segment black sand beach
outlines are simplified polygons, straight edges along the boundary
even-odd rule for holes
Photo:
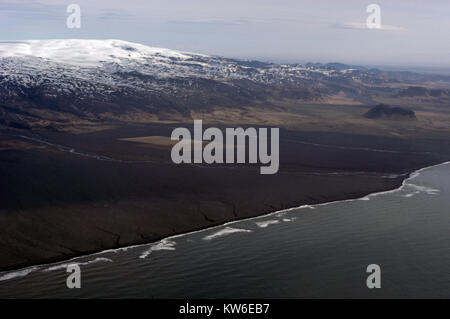
[[[0,191],[0,270],[16,269],[30,265],[57,261],[106,249],[151,242],[172,235],[214,226],[233,220],[251,217],[290,207],[360,197],[370,193],[397,188],[409,173],[419,168],[442,162],[450,158],[449,142],[444,139],[411,139],[349,134],[280,130],[280,172],[275,175],[260,175],[258,166],[212,166],[174,165],[170,160],[170,148],[126,141],[120,139],[141,136],[168,136],[175,125],[151,124],[145,125],[116,125],[110,129],[81,134],[42,131],[28,135],[47,141],[47,144],[18,137],[16,132],[5,132],[0,138],[0,168],[1,172]],[[65,145],[63,149],[54,145]]]

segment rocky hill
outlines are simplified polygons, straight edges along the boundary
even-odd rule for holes
[[[392,107],[388,105],[383,104],[379,104],[368,111],[365,115],[367,118],[374,119],[379,119],[402,120],[415,120],[417,119],[414,111],[405,108],[399,107]]]

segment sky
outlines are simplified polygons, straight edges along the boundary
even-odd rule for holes
[[[304,0],[98,0],[0,0],[0,40],[58,39],[63,38],[118,39],[172,49],[238,58],[290,63],[321,62],[339,62],[357,65],[376,65],[450,68],[450,0]],[[81,29],[70,29],[66,27],[67,6],[73,3],[81,7]],[[381,29],[366,28],[367,6],[373,3],[381,7]]]

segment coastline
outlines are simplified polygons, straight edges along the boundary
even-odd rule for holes
[[[450,164],[450,161],[444,161],[420,168],[405,174],[405,176],[395,188],[389,189],[381,189],[377,191],[369,193],[361,193],[351,197],[343,197],[342,199],[327,201],[308,202],[297,206],[264,213],[253,216],[238,218],[214,225],[202,227],[184,232],[176,233],[147,241],[110,248],[98,250],[85,251],[78,254],[75,253],[71,256],[67,258],[61,257],[50,258],[46,260],[38,261],[11,267],[0,268],[0,278],[8,274],[21,273],[25,276],[29,273],[39,270],[42,267],[62,262],[67,263],[79,258],[130,249],[157,243],[162,241],[181,237],[200,232],[234,224],[244,220],[250,220],[267,217],[277,214],[310,206],[321,206],[357,200],[366,200],[371,197],[396,192],[400,190],[406,185],[408,181],[418,176],[423,171],[439,166]],[[2,280],[7,280],[23,276],[20,275]]]

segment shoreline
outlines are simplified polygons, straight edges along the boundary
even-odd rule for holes
[[[359,200],[367,200],[371,197],[396,192],[400,190],[406,185],[408,181],[418,176],[422,171],[443,165],[450,164],[450,161],[444,161],[421,168],[407,173],[399,186],[392,189],[382,190],[365,194],[364,192],[354,197],[345,198],[338,200],[310,203],[306,203],[301,205],[265,213],[255,216],[239,218],[215,225],[203,227],[190,231],[177,233],[159,238],[146,242],[124,245],[119,247],[100,250],[87,251],[79,254],[75,254],[69,258],[62,258],[58,257],[52,258],[46,261],[38,262],[32,262],[16,267],[5,267],[5,269],[0,270],[0,278],[8,274],[19,273],[23,273],[25,274],[3,279],[4,280],[9,280],[19,277],[23,277],[34,271],[40,270],[40,267],[46,266],[62,262],[69,262],[76,259],[89,256],[93,256],[110,252],[114,252],[136,248],[142,246],[159,243],[164,240],[168,240],[181,237],[200,232],[226,226],[240,222],[240,221],[249,220],[266,217],[285,212],[310,206],[323,206],[335,203]]]

